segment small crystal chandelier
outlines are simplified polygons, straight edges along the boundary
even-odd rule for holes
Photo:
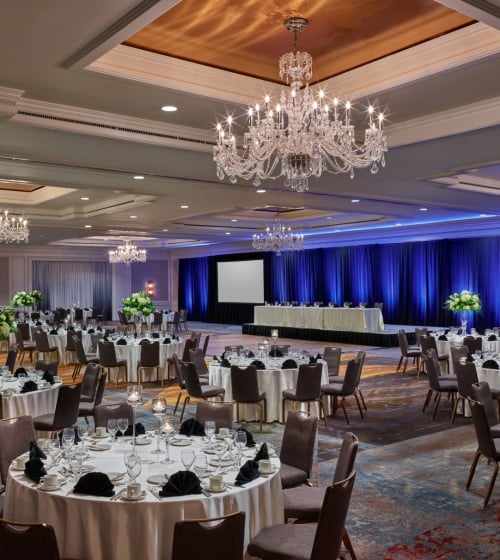
[[[30,232],[27,220],[21,216],[9,216],[7,210],[2,214],[0,214],[0,242],[9,243],[19,243],[23,241],[27,244]]]
[[[132,244],[129,240],[125,240],[124,244],[119,246],[114,249],[109,251],[109,262],[113,264],[121,263],[129,265],[134,262],[146,262],[147,256],[146,250],[142,249],[138,249],[136,245]]]
[[[304,236],[301,234],[296,234],[292,233],[291,228],[284,226],[281,222],[279,212],[276,216],[276,220],[271,227],[267,227],[265,233],[253,234],[252,248],[261,251],[266,251],[270,250],[274,251],[277,256],[280,256],[282,251],[295,251],[304,249]]]
[[[351,104],[348,100],[344,105],[335,97],[329,105],[322,89],[316,95],[309,88],[309,81],[312,76],[312,58],[309,53],[298,51],[298,34],[308,26],[308,20],[298,17],[291,17],[284,22],[286,29],[294,33],[294,51],[281,56],[279,62],[280,78],[291,84],[288,90],[282,89],[279,102],[272,108],[270,96],[265,97],[263,106],[258,104],[248,111],[249,122],[248,131],[244,133],[242,148],[238,147],[233,128],[233,118],[228,116],[225,124],[217,124],[217,144],[213,147],[218,179],[223,180],[227,174],[231,183],[236,183],[238,177],[247,180],[253,179],[254,186],[259,186],[262,180],[284,177],[284,185],[298,192],[308,191],[309,176],[320,177],[323,171],[335,174],[348,173],[353,178],[355,168],[371,167],[371,173],[377,173],[379,163],[385,167],[384,154],[387,150],[386,138],[383,134],[383,113],[376,113],[374,106],[369,105],[367,113],[368,121],[363,144],[356,143],[356,132],[351,120]]]

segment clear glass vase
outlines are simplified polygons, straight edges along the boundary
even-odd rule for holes
[[[459,315],[461,324],[462,331],[462,335],[465,335],[467,332],[468,315],[468,311],[460,311]]]

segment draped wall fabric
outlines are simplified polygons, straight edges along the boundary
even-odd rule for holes
[[[442,240],[411,243],[316,249],[297,252],[284,252],[280,257],[270,253],[253,253],[206,257],[198,259],[181,259],[179,266],[179,305],[187,307],[193,320],[235,323],[253,322],[253,306],[217,303],[217,278],[214,272],[218,260],[235,260],[263,257],[265,298],[269,303],[287,301],[335,303],[342,305],[344,301],[352,301],[354,306],[361,302],[383,302],[384,321],[391,324],[452,326],[460,324],[458,318],[443,306],[450,293],[467,289],[479,294],[483,304],[483,312],[469,316],[469,324],[481,329],[500,325],[500,292],[498,285],[500,254],[500,237]]]
[[[45,309],[53,309],[60,307],[67,309],[78,303],[83,307],[95,307],[100,311],[105,307],[111,310],[111,272],[109,263],[103,262],[36,261],[32,261],[33,289],[38,289],[43,293],[44,297],[41,307]]]

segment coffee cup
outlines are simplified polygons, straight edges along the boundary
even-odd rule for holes
[[[50,445],[50,439],[46,438],[41,438],[39,439],[38,439],[37,443],[40,449],[45,451],[49,449]]]
[[[273,468],[273,466],[270,460],[260,460],[259,463],[259,470],[263,473],[267,473],[272,472]]]
[[[40,486],[44,488],[53,488],[57,486],[58,484],[58,479],[57,474],[47,474],[42,478],[40,480]]]
[[[17,469],[24,469],[25,467],[25,463],[27,462],[28,458],[26,455],[22,455],[18,457],[17,457],[15,461],[15,465]]]
[[[217,491],[219,491],[223,489],[223,477],[220,475],[211,475],[209,479],[209,486],[210,490]]]
[[[127,490],[126,495],[128,499],[139,499],[141,496],[142,491],[141,484],[139,483],[129,483],[127,486]]]
[[[219,435],[223,438],[228,437],[229,435],[229,429],[225,427],[221,427],[219,430]]]
[[[102,437],[107,435],[107,432],[106,427],[99,426],[101,427],[96,427],[95,432],[98,437]]]

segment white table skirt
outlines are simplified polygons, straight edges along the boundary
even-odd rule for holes
[[[126,345],[119,345],[115,344],[115,352],[118,360],[127,359],[128,381],[137,381],[137,365],[140,358],[141,346],[138,342],[129,340]],[[160,377],[165,380],[168,370],[168,364],[167,360],[176,352],[180,357],[185,343],[181,339],[179,342],[175,342],[168,344],[160,344],[160,366],[161,368]],[[156,379],[154,370],[146,370],[142,376],[145,381]],[[152,338],[151,342],[156,341]]]
[[[3,418],[9,418],[25,415],[29,415],[33,417],[54,412],[56,405],[60,385],[62,384],[58,383],[53,385],[49,388],[25,393],[19,393],[6,397],[2,396],[2,402]],[[17,380],[14,382],[5,382],[2,389],[20,389]]]
[[[283,422],[282,413],[282,391],[286,389],[292,389],[296,387],[298,373],[298,369],[280,369],[279,366],[264,370],[257,370],[258,383],[260,391],[265,391],[267,403],[267,415],[265,419],[266,422],[272,422],[276,421]],[[224,387],[225,391],[224,400],[229,401],[233,400],[230,368],[220,367],[215,364],[211,364],[209,368],[209,383]],[[258,408],[254,405],[240,405],[240,420],[255,421],[259,419]],[[323,367],[321,384],[328,384],[328,367],[326,362],[322,362]],[[318,414],[317,406],[313,405],[312,409]],[[290,400],[287,403],[287,411],[290,405]]]
[[[280,327],[307,328],[325,330],[346,330],[358,332],[384,332],[384,324],[381,310],[377,308],[346,308],[275,306],[254,306],[254,323],[258,325],[266,325]]]
[[[232,487],[220,494],[183,496],[164,499],[160,501],[148,491],[143,501],[133,502],[81,495],[66,495],[72,484],[64,485],[60,491],[46,492],[38,490],[24,476],[14,477],[21,473],[11,470],[5,498],[4,518],[18,522],[43,522],[54,526],[61,556],[89,560],[136,560],[140,558],[151,560],[170,560],[174,525],[177,520],[217,516],[238,511],[245,511],[245,546],[262,529],[283,521],[283,501],[279,471],[267,478],[262,477],[246,484],[244,488]],[[150,452],[156,446],[154,441],[152,445],[136,447],[144,460],[152,462],[143,465],[139,480],[146,489],[148,476],[162,472],[173,473],[183,468],[179,460],[182,447],[170,446],[170,454],[177,462],[173,465],[161,465]],[[104,452],[91,452],[90,463],[103,472],[124,472],[123,451],[131,448],[129,442],[114,444],[113,450]],[[224,476],[225,481],[234,482],[236,471],[231,471]],[[200,437],[192,446],[202,454]],[[273,459],[274,463],[279,464],[278,459]]]
[[[444,354],[445,353],[450,354],[450,347],[455,346],[459,346],[463,345],[463,336],[454,335],[456,336],[448,336],[448,340],[436,340],[437,349],[440,354]],[[500,341],[488,341],[487,337],[481,336],[482,342],[482,350],[488,352],[500,352]],[[451,356],[450,357],[449,363],[450,369],[450,373],[454,374],[454,368],[452,363]]]

